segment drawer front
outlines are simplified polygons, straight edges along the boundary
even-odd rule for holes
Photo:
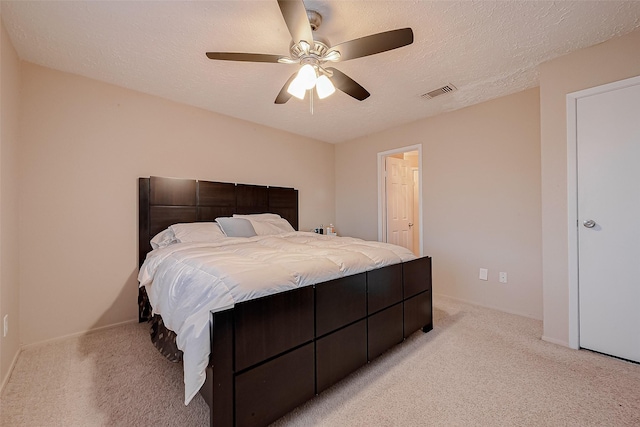
[[[404,337],[407,337],[419,329],[426,328],[425,331],[432,329],[432,294],[430,291],[426,291],[411,298],[404,301]]]
[[[379,269],[367,272],[367,287],[368,309],[368,314],[374,313],[401,301],[403,296],[402,285],[402,264],[396,264]]]
[[[366,316],[366,273],[362,273],[357,275],[345,277],[328,282],[320,284],[316,286],[316,336],[318,337],[342,327],[357,320],[362,319]]]
[[[408,298],[428,290],[431,291],[432,278],[431,273],[431,257],[425,257],[403,263],[403,277],[404,299]]]
[[[372,360],[388,349],[403,341],[403,304],[400,303],[393,306],[373,315],[368,318],[368,359]]]
[[[236,408],[236,426],[240,427],[249,426],[266,426],[311,398],[315,396],[314,359],[314,345],[311,343],[239,375],[235,378]]]
[[[314,289],[310,286],[241,303],[235,306],[235,371],[238,372],[271,357],[312,340],[314,336]]]
[[[367,363],[367,328],[366,320],[364,319],[356,323],[326,336],[318,340],[316,344],[317,393],[321,392]]]

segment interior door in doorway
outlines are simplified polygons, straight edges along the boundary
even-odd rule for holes
[[[392,157],[386,157],[385,161],[386,169],[386,190],[387,212],[387,242],[402,246],[413,251],[413,175],[411,163],[403,159]]]
[[[419,240],[419,226],[418,228],[419,220],[419,207],[417,202],[419,199],[419,192],[420,188],[419,183],[419,171],[417,167],[412,168],[413,184],[413,218],[414,224],[412,228],[413,246],[413,252],[416,256],[420,256]]]
[[[577,114],[578,256],[579,342],[582,347],[640,363],[640,166],[640,84],[577,99]]]

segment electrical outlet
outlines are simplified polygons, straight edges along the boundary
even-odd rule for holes
[[[499,275],[499,282],[502,283],[507,283],[507,273],[505,272],[500,272]]]
[[[6,337],[8,333],[9,325],[9,323],[8,314],[4,316],[3,321],[3,337]]]
[[[482,280],[487,281],[488,279],[488,269],[482,268],[480,268],[479,275],[479,279]]]

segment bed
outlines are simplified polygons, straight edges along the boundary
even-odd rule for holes
[[[208,355],[203,384],[199,391],[211,409],[211,426],[262,426],[270,423],[328,388],[418,330],[425,332],[432,330],[431,257],[421,257],[338,277],[308,286],[297,287],[236,303],[208,313]],[[219,217],[230,217],[236,214],[274,213],[287,220],[298,231],[298,191],[292,188],[275,187],[169,178],[139,178],[139,261],[141,267],[151,248],[150,241],[155,235],[173,225],[181,223],[212,222]],[[139,321],[147,321],[152,313],[145,287],[139,287]],[[283,244],[315,243],[318,238],[308,233],[289,233],[291,241]],[[281,244],[268,236],[252,238],[256,244]],[[377,242],[355,243],[372,251],[377,250]],[[344,244],[338,238],[326,237],[330,245]],[[201,250],[196,244],[191,250]],[[347,239],[345,245],[354,242]]]

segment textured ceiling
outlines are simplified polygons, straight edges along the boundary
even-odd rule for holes
[[[310,114],[309,103],[292,98],[286,105],[275,105],[273,101],[286,80],[296,69],[297,65],[217,61],[206,59],[205,51],[229,51],[288,55],[290,36],[275,0],[237,1],[88,1],[2,2],[2,18],[19,56],[29,62],[81,75],[324,141],[337,143],[430,116],[537,86],[539,64],[572,51],[596,44],[640,27],[640,1],[406,1],[305,1],[307,8],[319,11],[324,19],[317,35],[328,40],[332,45],[378,32],[407,27],[413,28],[415,41],[412,45],[376,55],[338,63],[334,66],[364,86],[372,95],[362,103],[340,92],[314,104],[314,114]],[[420,95],[450,83],[458,87],[457,91],[429,100],[423,99]]]

